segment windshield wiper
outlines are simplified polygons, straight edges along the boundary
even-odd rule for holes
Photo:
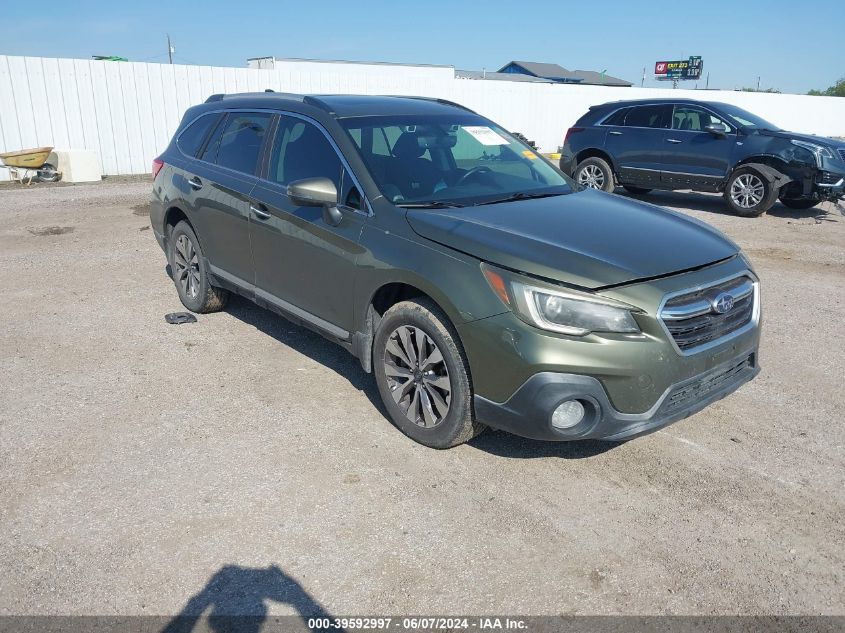
[[[401,208],[416,209],[432,209],[455,208],[461,208],[466,206],[460,203],[447,201],[431,201],[427,202],[411,203],[397,204],[396,206]]]
[[[566,192],[517,192],[508,196],[501,198],[478,203],[475,206],[487,205],[514,201],[565,195]]]

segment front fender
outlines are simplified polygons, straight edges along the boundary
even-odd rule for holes
[[[364,331],[368,308],[379,289],[389,283],[403,283],[418,289],[433,299],[444,311],[454,325],[488,317],[508,310],[486,282],[480,268],[480,260],[419,237],[404,236],[372,226],[363,229],[360,243],[364,250],[357,263],[355,320],[358,331]]]

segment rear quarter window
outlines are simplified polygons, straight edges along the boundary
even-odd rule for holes
[[[203,115],[187,126],[177,139],[177,145],[182,152],[188,156],[192,157],[196,157],[206,138],[213,127],[219,118],[219,114],[215,113]]]
[[[623,126],[625,123],[625,118],[627,114],[632,108],[623,108],[613,113],[606,119],[602,123],[602,125],[619,126]]]

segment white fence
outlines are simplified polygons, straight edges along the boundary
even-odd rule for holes
[[[744,107],[786,129],[828,136],[845,136],[845,98],[736,92],[604,87],[497,81],[466,80],[409,66],[400,75],[394,66],[389,73],[380,73],[351,64],[319,64],[302,71],[301,66],[280,64],[274,69],[261,69],[157,64],[29,57],[0,56],[0,152],[45,146],[92,149],[98,154],[105,175],[147,173],[153,158],[165,148],[186,109],[215,93],[273,90],[299,93],[402,94],[444,98],[464,104],[513,131],[519,131],[538,143],[542,151],[554,151],[560,144],[566,130],[589,106],[613,100],[670,96],[728,102]],[[0,178],[6,178],[6,170],[0,170]]]

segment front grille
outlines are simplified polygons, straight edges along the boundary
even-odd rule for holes
[[[819,179],[821,184],[827,184],[834,185],[838,183],[842,179],[841,175],[832,172],[822,171]]]
[[[839,149],[838,151],[840,156],[843,161],[845,161],[845,149]]]
[[[746,369],[754,367],[754,356],[751,355],[734,364],[720,368],[697,378],[686,384],[679,386],[667,396],[660,408],[660,415],[670,415],[679,410],[687,408],[691,403],[699,402],[709,395],[733,384]]]
[[[754,283],[750,278],[743,276],[706,288],[671,298],[663,306],[660,315],[666,328],[680,350],[686,352],[723,338],[738,330],[750,322],[753,317],[755,300]],[[732,304],[726,311],[727,300],[717,306],[718,299],[730,297]]]

